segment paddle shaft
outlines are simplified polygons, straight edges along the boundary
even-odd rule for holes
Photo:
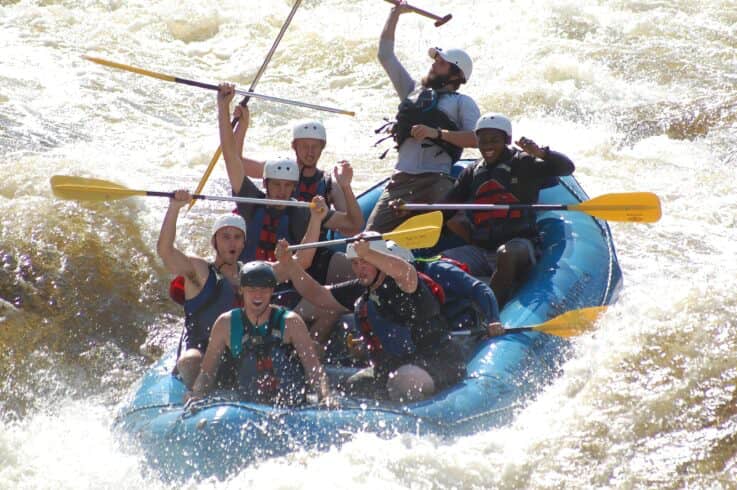
[[[224,201],[231,202],[277,206],[303,207],[307,208],[312,207],[312,203],[308,202],[285,200],[280,200],[264,198],[258,198],[230,196],[212,196],[208,195],[194,194],[191,199],[197,199],[215,201]],[[145,191],[144,190],[146,196],[163,197],[174,198],[174,192]]]
[[[422,16],[432,19],[436,21],[434,25],[438,27],[446,23],[453,18],[451,14],[442,17],[427,11],[411,5],[405,3],[405,7],[414,12]],[[396,0],[384,0],[388,3],[398,6],[399,2]]]
[[[354,242],[363,239],[367,241],[380,240],[384,238],[380,235],[376,236],[360,237],[353,237],[345,238],[315,242],[288,246],[288,250],[295,251],[310,248],[323,247],[327,247],[335,245],[345,244]]]
[[[252,92],[256,87],[267,66],[270,62],[280,42],[292,20],[302,0],[296,0],[289,14],[263,62],[247,91]],[[245,96],[238,105],[245,107],[249,100],[250,96]],[[232,126],[235,126],[237,122],[237,118],[233,118]]]
[[[512,204],[510,205],[502,204],[416,204],[403,204],[400,209],[407,210],[472,210],[506,210],[529,209],[539,211],[562,210],[568,210],[569,205],[559,204]]]
[[[486,333],[485,329],[469,329],[465,330],[452,331],[449,335],[456,337],[468,336],[481,335]],[[521,327],[505,328],[505,334],[512,333],[518,333],[537,330],[532,326],[528,327]]]
[[[218,85],[163,74],[95,57],[84,56],[84,58],[90,61],[107,66],[163,80],[214,91],[219,91]],[[243,95],[286,104],[309,108],[322,111],[353,116],[354,112],[287,99],[255,93],[250,90],[235,89],[236,93]]]
[[[290,12],[274,42],[249,88],[249,92],[254,90],[278,46],[287,28],[290,24],[302,0],[296,0]],[[222,147],[218,146],[203,175],[198,184],[195,192],[198,193],[202,191],[210,176],[217,162],[222,154]],[[246,107],[251,96],[245,96],[239,103],[242,107]],[[235,116],[231,122],[231,127],[235,130],[238,120]],[[193,199],[188,207],[188,211],[194,205],[195,201]]]

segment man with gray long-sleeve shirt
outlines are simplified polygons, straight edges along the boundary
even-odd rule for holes
[[[463,148],[476,147],[476,141],[473,129],[481,113],[473,99],[457,92],[460,85],[468,81],[472,70],[472,61],[466,53],[459,49],[430,48],[429,55],[434,61],[428,73],[418,84],[401,64],[394,53],[394,35],[399,15],[408,11],[403,1],[391,10],[380,39],[378,58],[393,84],[395,90],[402,102],[393,131],[398,147],[398,157],[393,176],[379,199],[367,223],[367,229],[382,232],[390,231],[407,218],[407,213],[400,215],[389,207],[390,200],[401,199],[405,202],[424,203],[436,202],[446,195],[454,183],[449,175],[453,163],[459,159]]]

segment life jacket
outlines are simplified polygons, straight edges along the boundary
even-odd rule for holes
[[[450,259],[438,257],[434,260],[428,259],[417,261],[416,266],[436,282],[446,292],[445,296],[446,300],[441,307],[441,312],[453,330],[462,329],[475,329],[490,322],[499,320],[498,304],[491,288],[456,265],[456,261]]]
[[[294,197],[300,201],[310,202],[317,195],[324,197],[329,207],[329,197],[332,179],[321,170],[317,169],[314,175],[310,177],[305,177],[301,171],[299,184],[295,190]]]
[[[177,359],[181,352],[182,343],[185,336],[202,344],[205,350],[208,343],[211,329],[216,319],[223,313],[240,304],[242,298],[237,293],[236,289],[217,269],[211,262],[208,266],[209,273],[205,284],[202,289],[195,297],[183,301],[185,316],[185,322],[183,334],[180,340],[177,355]],[[184,280],[182,276],[177,276],[170,285],[170,291],[174,288],[178,288],[181,282],[182,288],[181,294],[184,299],[183,284]]]
[[[448,329],[447,324],[440,313],[440,304],[427,285],[425,279],[418,281],[418,290],[411,294],[401,291],[392,278],[387,277],[379,288],[374,291],[367,290],[356,302],[354,312],[362,337],[368,348],[369,356],[375,363],[380,364],[388,357],[396,359],[405,359],[417,351],[431,349],[439,346],[447,339]],[[380,289],[385,285],[389,286],[384,290]]]
[[[263,403],[291,406],[303,403],[305,399],[306,381],[304,370],[293,348],[283,342],[286,308],[272,308],[268,322],[262,325],[254,326],[240,308],[231,311],[230,339],[229,355],[224,356],[227,366],[224,371],[226,377],[225,384],[229,384],[248,400]]]
[[[254,212],[251,218],[247,223],[247,234],[246,245],[239,259],[244,263],[256,260],[263,260],[272,262],[277,261],[274,254],[277,241],[282,238],[289,239],[290,225],[290,213],[288,209],[280,210],[271,207],[259,206]]]
[[[396,143],[395,149],[399,149],[406,139],[411,137],[411,130],[414,125],[422,124],[432,128],[437,128],[452,131],[458,131],[458,125],[450,119],[448,115],[437,107],[440,97],[458,95],[453,92],[440,92],[430,89],[424,89],[413,99],[411,95],[400,104],[394,121],[389,122],[374,132],[378,133],[388,130],[389,136],[379,140],[376,144],[392,137]],[[444,152],[450,156],[452,164],[460,159],[463,149],[447,141],[436,139],[430,139],[433,144],[423,143],[421,147],[428,147],[434,144],[440,148],[438,154]],[[380,158],[384,158],[387,152],[385,151]]]
[[[483,160],[474,165],[471,187],[472,203],[477,204],[530,204],[536,200],[538,189],[532,189],[529,184],[520,181],[513,158],[492,166],[486,165]],[[511,209],[509,210],[496,210],[468,211],[467,214],[472,225],[471,237],[472,242],[489,249],[494,249],[505,242],[513,238],[520,237],[530,238],[536,236],[536,216],[533,210],[527,209]],[[509,152],[514,156],[515,152]]]
[[[312,177],[306,177],[300,172],[300,177],[299,184],[295,190],[293,197],[300,201],[311,202],[314,197],[318,195],[324,197],[328,208],[331,204],[330,194],[332,183],[330,177],[321,170],[317,169],[315,173]],[[318,241],[326,240],[328,230],[321,227]]]

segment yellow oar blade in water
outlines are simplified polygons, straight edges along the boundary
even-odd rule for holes
[[[590,330],[593,326],[598,318],[607,307],[605,306],[597,306],[568,311],[544,323],[532,327],[531,329],[566,338],[580,335]]]
[[[53,194],[58,198],[72,200],[105,201],[125,198],[135,196],[146,196],[146,191],[130,189],[115,183],[99,179],[55,175],[50,180]]]
[[[615,221],[641,222],[646,223],[658,221],[662,216],[660,200],[656,194],[648,192],[637,192],[633,193],[616,193],[603,195],[576,205],[567,205],[568,210],[580,211],[604,220]]]

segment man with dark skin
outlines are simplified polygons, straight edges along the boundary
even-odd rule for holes
[[[570,175],[575,169],[573,162],[563,154],[538,146],[533,140],[523,137],[515,142],[519,149],[508,146],[512,141],[512,124],[505,115],[491,113],[481,116],[476,125],[476,134],[482,159],[464,169],[443,202],[454,203],[502,204],[532,204],[538,201],[539,192],[550,180],[560,176]],[[490,284],[501,307],[507,300],[512,290],[536,262],[535,242],[537,238],[536,217],[534,211],[475,211],[468,213],[458,213],[446,212],[446,226],[470,244],[444,251],[442,255],[468,264],[471,275],[480,276],[491,276]]]

